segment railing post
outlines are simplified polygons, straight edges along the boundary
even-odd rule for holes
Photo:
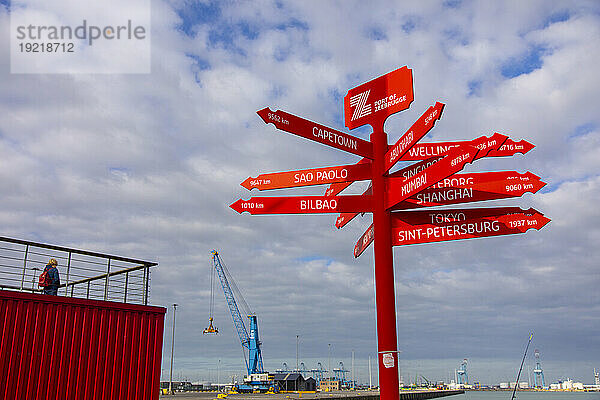
[[[65,296],[69,295],[68,294],[68,287],[70,271],[71,262],[71,258],[72,252],[69,252],[68,261],[66,278],[65,289]],[[71,296],[72,298],[72,293]]]
[[[110,271],[110,264],[111,260],[109,257],[107,265],[107,270],[106,275],[105,284],[104,301],[106,301],[108,297],[108,290]]]
[[[25,276],[26,272],[26,266],[28,253],[29,245],[26,245],[25,254],[24,253],[23,269],[21,287],[21,291],[23,291],[24,287]]]
[[[127,299],[128,284],[129,276],[129,271],[126,272],[125,286],[124,297],[123,302],[126,303]]]
[[[90,287],[90,285],[91,281],[88,281],[87,284],[87,291],[86,298],[89,299]]]
[[[150,269],[149,265],[146,265],[145,272],[145,282],[144,301],[144,305],[147,305],[148,303],[148,299],[149,281]]]
[[[36,292],[35,291],[35,285],[36,275],[36,271],[41,270],[36,267],[33,267],[32,270],[33,270],[32,287],[32,293]]]

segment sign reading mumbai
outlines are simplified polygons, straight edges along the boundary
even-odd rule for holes
[[[466,163],[471,163],[475,160],[484,157],[490,150],[499,148],[508,137],[495,133],[492,137],[488,138],[484,136],[470,142],[451,149],[444,158],[436,162],[432,165],[414,175],[407,178],[395,185],[390,184],[387,193],[386,208],[389,208],[429,187],[443,179],[463,169]]]
[[[405,66],[354,88],[349,90],[344,99],[345,125],[351,130],[366,124],[382,124],[388,116],[407,109],[413,101],[413,91],[412,70]]]

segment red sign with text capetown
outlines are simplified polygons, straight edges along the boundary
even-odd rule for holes
[[[530,151],[534,146],[525,140],[515,141],[499,133],[466,141],[431,143],[418,143],[441,118],[445,105],[439,101],[428,108],[415,123],[390,146],[383,128],[388,117],[409,107],[414,100],[412,70],[405,66],[349,90],[344,99],[345,127],[352,129],[368,124],[373,130],[368,141],[281,110],[273,111],[267,107],[257,112],[266,124],[273,123],[277,129],[362,157],[354,164],[261,174],[255,178],[249,177],[241,185],[247,189],[269,190],[329,184],[323,196],[253,197],[248,200],[239,199],[229,206],[240,213],[246,211],[252,214],[287,214],[340,213],[335,225],[340,229],[360,213],[373,213],[373,223],[355,245],[354,253],[357,258],[370,244],[374,242],[376,309],[380,395],[383,400],[399,400],[399,390],[393,254],[393,246],[525,233],[530,228],[539,230],[551,220],[534,209],[524,210],[516,207],[422,210],[428,207],[518,197],[527,192],[534,193],[545,185],[535,174],[510,171],[472,173],[459,173],[466,165],[484,157],[505,157]],[[362,195],[339,195],[354,182],[370,180],[370,185]],[[417,162],[396,171],[391,172],[397,162]]]

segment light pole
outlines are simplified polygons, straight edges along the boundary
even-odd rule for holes
[[[220,367],[221,361],[219,358],[218,362],[217,375],[217,391],[220,392]]]
[[[329,342],[328,347],[328,381],[331,382],[331,349],[331,345]]]
[[[173,365],[174,343],[175,327],[176,317],[176,309],[178,305],[179,304],[173,304],[174,313],[173,315],[173,319],[172,340],[171,353],[170,372],[169,393],[169,394],[173,395],[172,385],[173,377]]]
[[[372,379],[371,362],[371,356],[369,356],[369,390],[371,390],[372,386]]]
[[[296,340],[297,338],[296,345],[296,370],[299,374],[299,363],[298,365],[299,357],[299,335],[296,335]]]
[[[354,359],[355,353],[353,349],[352,351],[352,389],[355,390],[355,380],[354,363]]]

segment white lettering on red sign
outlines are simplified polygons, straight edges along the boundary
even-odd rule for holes
[[[330,142],[345,147],[356,150],[358,146],[358,142],[350,137],[340,135],[334,132],[328,131],[315,126],[313,128],[313,136]]]
[[[444,226],[436,226],[424,228],[416,228],[408,230],[402,230],[398,231],[398,239],[400,243],[409,241],[416,242],[438,238],[445,238],[455,236],[460,236],[482,234],[493,232],[498,232],[501,228],[499,222],[495,220],[482,220],[484,221],[471,222],[459,224],[455,224]],[[515,225],[519,223],[523,223],[526,221],[518,220]]]
[[[445,201],[452,201],[460,199],[469,199],[473,197],[473,188],[465,188],[463,189],[450,189],[433,191],[424,193],[420,193],[416,195],[417,204],[430,203],[439,203]]]
[[[322,200],[316,199],[318,200],[300,200],[300,210],[304,211],[307,210],[328,210],[335,211],[337,207],[337,202],[335,199],[327,200]]]
[[[402,186],[401,191],[401,195],[403,196],[416,190],[426,185],[427,181],[427,174],[424,174],[420,177],[418,177],[408,182]]]
[[[389,163],[393,163],[399,155],[403,153],[410,144],[413,141],[414,137],[413,131],[410,131],[403,139],[403,140],[398,143],[398,144],[394,146],[393,150],[391,151]]]
[[[426,158],[443,155],[453,148],[460,145],[429,145],[425,144],[420,146],[416,146],[410,149],[408,154],[413,158],[419,157]]]

